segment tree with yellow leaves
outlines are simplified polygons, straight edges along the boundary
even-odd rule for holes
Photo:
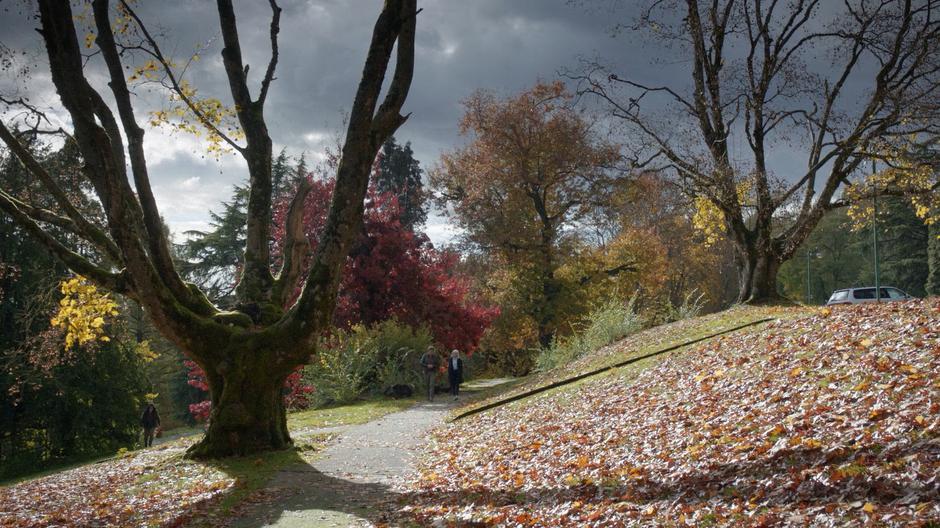
[[[65,332],[65,345],[67,349],[73,348],[76,344],[80,346],[97,341],[107,342],[111,339],[105,332],[106,319],[118,315],[117,304],[108,293],[102,293],[84,277],[78,276],[61,282],[60,289],[63,296],[59,303],[58,311],[51,320],[52,325],[61,329]]]

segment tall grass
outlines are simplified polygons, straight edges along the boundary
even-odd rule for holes
[[[642,329],[645,323],[635,308],[637,296],[635,294],[627,303],[617,300],[610,300],[594,309],[583,321],[581,330],[570,336],[555,339],[550,346],[541,350],[536,359],[536,371],[547,371],[577,359],[595,350],[610,344]]]
[[[698,293],[698,289],[694,289],[684,297],[682,304],[677,307],[674,306],[670,308],[669,321],[676,321],[698,317],[701,313],[705,304],[705,293]]]

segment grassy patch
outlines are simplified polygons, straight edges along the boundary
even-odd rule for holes
[[[288,428],[292,431],[320,428],[362,424],[371,421],[387,414],[404,410],[412,406],[417,402],[417,398],[408,398],[404,399],[370,399],[347,405],[314,409],[295,412],[288,415]]]

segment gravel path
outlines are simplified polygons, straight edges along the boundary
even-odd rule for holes
[[[387,415],[372,422],[348,428],[310,464],[292,466],[278,473],[265,489],[277,499],[257,506],[231,525],[236,528],[283,527],[331,527],[368,526],[385,504],[396,499],[396,493],[391,489],[413,470],[414,448],[420,444],[428,430],[441,422],[455,403],[447,395],[439,395],[433,403],[421,403],[407,410]],[[506,380],[486,380],[483,384],[477,381],[475,389],[496,385]]]

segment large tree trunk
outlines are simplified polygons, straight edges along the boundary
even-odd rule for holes
[[[783,300],[777,289],[777,277],[782,261],[781,257],[771,254],[756,255],[746,254],[738,259],[739,289],[737,302],[751,304],[772,304]]]
[[[214,371],[206,370],[206,375],[210,390],[212,407],[207,430],[203,439],[189,449],[187,456],[194,458],[218,458],[230,456],[242,456],[256,452],[289,448],[293,445],[287,428],[286,411],[283,402],[283,387],[287,374],[276,374],[271,372],[269,355],[258,350],[231,355],[240,360],[224,366],[216,367]]]

